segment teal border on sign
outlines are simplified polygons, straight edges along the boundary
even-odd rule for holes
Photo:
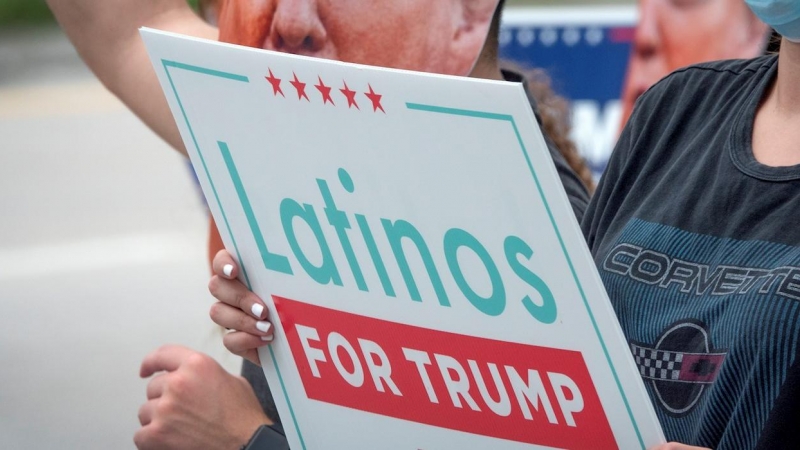
[[[539,181],[517,127],[514,118],[510,115],[413,103],[406,103],[407,109],[426,112],[509,122],[512,127],[538,191],[545,207],[569,267],[604,353],[642,449],[645,447],[641,434],[607,349],[589,305],[583,289],[567,251],[561,234],[556,224],[550,207],[544,195]],[[204,75],[240,82],[249,83],[249,77],[162,59],[162,63],[171,87],[190,133],[196,151],[201,161],[204,171],[224,220],[226,229],[238,255],[238,247],[231,231],[227,216],[219,199],[216,188],[212,180],[203,155],[199,147],[193,130],[169,71],[170,68],[185,70]],[[300,439],[303,450],[305,446],[300,429],[272,348],[268,347],[283,393],[291,414],[293,423]],[[237,190],[244,189],[240,180],[230,170],[231,165],[235,168],[232,158],[225,143],[217,142],[228,167],[229,172]],[[250,289],[250,282],[245,270],[240,261],[246,284]]]
[[[216,201],[223,218],[226,229],[236,252],[238,260],[239,253],[238,246],[232,232],[224,209],[221,203],[214,183],[211,177],[204,158],[185,110],[170,73],[170,68],[184,70],[204,75],[245,83],[249,83],[249,77],[168,60],[161,59],[163,66],[171,87],[191,136],[196,151],[201,161],[204,172],[211,187]],[[301,432],[279,368],[272,347],[268,346],[269,352],[277,373],[284,397],[288,405],[294,427],[299,437],[302,450],[306,449],[303,437]],[[246,270],[239,259],[238,263],[243,273],[247,287],[251,290],[251,285]],[[243,188],[237,174],[236,179],[232,180],[237,189]],[[219,146],[225,158],[227,151],[227,147]],[[227,158],[231,158],[228,152]]]
[[[544,195],[537,175],[534,170],[527,150],[520,135],[514,119],[511,115],[484,112],[471,110],[459,109],[413,103],[406,103],[406,107],[411,110],[492,120],[506,121],[510,123],[521,149],[540,196],[544,204],[550,221],[553,227],[575,282],[581,295],[584,305],[590,317],[592,324],[600,343],[620,393],[642,449],[646,448],[629,404],[609,355],[608,351],[591,310],[581,284],[578,278],[572,262],[567,252],[560,232],[556,224],[550,207]]]

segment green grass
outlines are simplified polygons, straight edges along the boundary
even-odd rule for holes
[[[0,26],[7,25],[36,25],[52,23],[54,20],[44,0],[0,0]],[[507,5],[512,6],[547,5],[572,5],[591,4],[596,2],[596,0],[507,0]],[[610,4],[634,4],[636,0],[603,0],[599,3]],[[196,10],[198,0],[187,0]]]
[[[7,25],[36,25],[53,23],[54,20],[44,0],[0,0],[0,26]],[[596,0],[507,0],[507,5],[512,6],[553,5],[572,5],[591,4],[596,2]],[[635,0],[603,0],[599,3],[608,4],[635,4]],[[187,0],[190,5],[196,9],[198,0]]]
[[[54,23],[54,19],[47,6],[44,0],[0,0],[0,27],[7,25],[17,25],[21,26],[28,25],[38,25]],[[196,8],[198,0],[187,0],[192,7]]]
[[[7,25],[32,25],[53,22],[53,18],[44,0],[0,0],[0,24]]]

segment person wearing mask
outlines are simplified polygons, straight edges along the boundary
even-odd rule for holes
[[[582,229],[665,433],[672,442],[659,449],[763,449],[800,448],[800,438],[792,427],[800,418],[800,227],[796,227],[800,200],[800,2],[789,0],[746,0],[753,13],[783,36],[779,53],[748,60],[726,60],[695,65],[674,71],[640,96],[615,149],[606,172],[583,218]],[[225,342],[230,351],[253,359],[252,349],[263,343],[247,314],[262,301],[234,278],[239,268],[224,250],[214,260],[213,295],[233,314],[213,315],[216,322],[237,329],[241,337]]]

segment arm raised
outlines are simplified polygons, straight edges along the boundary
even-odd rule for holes
[[[218,39],[217,29],[207,24],[194,13],[184,0],[47,0],[52,11],[82,58],[102,83],[156,133],[181,153],[186,154],[184,146],[138,31],[142,26],[209,39]]]

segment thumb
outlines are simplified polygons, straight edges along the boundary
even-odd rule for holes
[[[162,371],[171,372],[178,369],[183,362],[194,352],[188,348],[176,345],[165,345],[145,356],[143,360],[140,369],[140,377],[146,378],[157,372]]]

